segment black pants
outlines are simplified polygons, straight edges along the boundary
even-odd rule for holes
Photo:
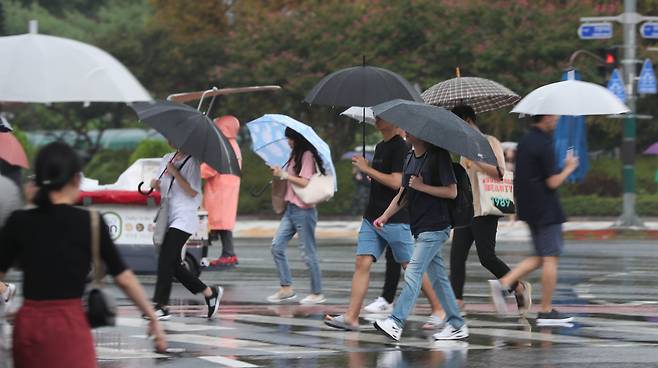
[[[158,304],[163,305],[168,305],[172,286],[173,276],[188,289],[191,293],[196,294],[205,290],[207,286],[189,271],[184,266],[181,259],[181,252],[184,245],[191,234],[182,231],[174,228],[168,228],[165,238],[161,247],[158,262],[157,279],[153,301]]]
[[[481,264],[487,269],[497,278],[501,278],[510,271],[510,268],[501,260],[495,255],[496,235],[499,217],[495,216],[479,216],[474,218],[471,226],[462,228],[455,229],[451,248],[450,261],[450,276],[451,282],[456,298],[462,300],[466,274],[466,262],[471,246],[475,241],[478,256]],[[511,288],[516,288],[516,282]]]
[[[222,244],[222,251],[221,256],[226,257],[231,256],[235,256],[234,246],[233,241],[232,231],[228,230],[212,230],[210,233],[209,238],[211,241],[217,239],[216,235],[218,234],[221,240]],[[208,247],[204,247],[202,251],[202,256],[207,258],[208,254]]]
[[[386,264],[385,279],[382,293],[382,297],[389,303],[393,303],[396,294],[402,268],[400,264],[396,262],[391,249],[388,245],[385,252]]]

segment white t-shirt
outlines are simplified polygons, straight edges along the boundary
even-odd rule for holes
[[[162,176],[160,186],[161,194],[167,196],[169,203],[169,216],[168,223],[169,227],[175,228],[190,234],[194,234],[199,229],[198,209],[202,201],[201,188],[200,165],[199,161],[193,157],[190,157],[180,171],[182,175],[190,185],[198,194],[191,198],[182,188],[179,184],[178,180],[174,180],[170,190],[167,192],[173,177],[167,172]],[[171,153],[163,156],[160,166],[160,172],[165,169],[167,164],[175,153]],[[178,168],[182,165],[187,156],[179,154],[173,162],[174,166]]]

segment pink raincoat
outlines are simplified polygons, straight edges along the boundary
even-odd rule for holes
[[[204,194],[203,199],[203,206],[208,212],[208,225],[211,230],[233,230],[236,222],[240,184],[240,177],[232,175],[220,174],[206,164],[201,164],[201,176],[205,181],[203,189]],[[214,120],[216,125],[229,141],[237,156],[240,167],[242,167],[242,159],[241,152],[236,140],[240,125],[238,119],[233,116],[224,116]]]

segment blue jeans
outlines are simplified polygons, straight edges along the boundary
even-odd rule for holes
[[[315,235],[315,230],[317,222],[317,211],[315,208],[303,209],[293,204],[288,203],[280,224],[272,243],[271,251],[278,273],[281,286],[292,286],[292,277],[286,253],[289,242],[295,234],[299,234],[301,255],[304,261],[311,274],[311,293],[318,294],[322,293],[321,276],[317,255]]]
[[[440,231],[424,232],[417,236],[412,258],[405,271],[405,284],[395,304],[391,318],[395,320],[401,328],[415,305],[421,289],[423,273],[427,272],[435,292],[446,314],[445,320],[455,328],[461,328],[465,323],[462,317],[444,265],[441,251],[444,243],[449,237],[450,227]]]
[[[410,225],[401,223],[386,224],[382,229],[376,229],[369,220],[363,219],[359,233],[356,255],[371,255],[375,261],[386,251],[386,247],[389,246],[397,263],[407,263],[411,258],[413,250],[413,240],[410,229]]]

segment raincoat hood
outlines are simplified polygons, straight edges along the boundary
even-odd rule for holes
[[[229,139],[236,139],[240,128],[240,122],[236,117],[229,115],[223,116],[215,119],[214,122],[215,124],[220,130],[225,137]]]

